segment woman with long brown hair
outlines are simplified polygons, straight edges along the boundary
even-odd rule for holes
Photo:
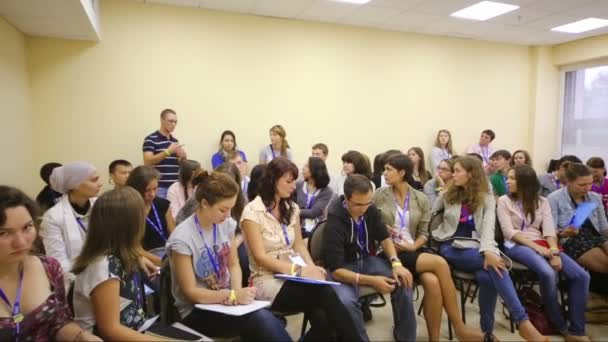
[[[504,261],[500,256],[494,236],[496,217],[494,196],[489,193],[488,182],[482,164],[478,159],[468,156],[456,158],[454,168],[453,181],[445,193],[441,194],[433,208],[433,212],[443,211],[443,221],[437,229],[432,232],[433,238],[441,243],[439,252],[450,264],[453,268],[474,274],[479,286],[480,325],[482,330],[486,335],[486,340],[496,340],[492,334],[494,326],[494,315],[497,296],[500,295],[509,311],[512,318],[518,326],[520,336],[528,341],[542,341],[546,340],[531,323],[525,310],[518,298]]]
[[[456,289],[452,280],[449,265],[442,257],[424,251],[429,236],[430,204],[424,194],[411,186],[413,169],[412,161],[404,154],[392,156],[386,160],[384,175],[388,186],[380,188],[374,195],[373,199],[382,216],[384,222],[402,263],[410,272],[418,277],[424,289],[423,305],[429,340],[434,341],[440,340],[440,332],[442,312],[444,307],[449,319],[454,325],[457,337],[461,340],[474,340],[481,341],[483,337],[482,333],[469,328],[465,325],[460,314],[456,300]]]
[[[558,247],[557,239],[549,202],[546,198],[539,196],[540,184],[534,169],[526,165],[521,165],[510,169],[507,174],[508,195],[501,196],[498,201],[497,213],[505,240],[504,249],[507,256],[527,266],[540,279],[540,289],[544,308],[550,320],[559,332],[569,341],[590,341],[585,334],[585,310],[590,279],[589,274],[565,253],[561,253]],[[568,320],[564,319],[558,299],[558,294],[556,285],[560,273],[568,281]]]
[[[294,164],[285,158],[276,158],[267,165],[260,180],[258,196],[246,206],[241,219],[241,224],[247,244],[251,271],[251,282],[258,290],[255,298],[272,301],[271,309],[284,312],[299,311],[307,313],[311,319],[311,327],[304,339],[317,340],[326,340],[335,333],[343,340],[360,340],[358,333],[364,328],[357,326],[331,286],[303,284],[299,282],[286,281],[274,277],[275,272],[318,280],[326,280],[326,272],[322,267],[315,265],[302,238],[300,223],[299,207],[294,200],[298,170]]]
[[[417,190],[422,190],[427,181],[432,178],[432,174],[426,169],[425,162],[425,158],[424,153],[420,147],[413,147],[408,150],[407,154],[411,161],[413,165],[413,175],[412,173],[413,182],[412,186]]]
[[[105,340],[138,341],[159,341],[163,339],[139,332],[147,319],[144,312],[143,289],[143,274],[138,262],[143,252],[140,245],[145,229],[145,204],[140,194],[130,187],[123,187],[106,192],[100,196],[93,207],[87,237],[81,253],[75,261],[73,271],[76,276],[73,301],[76,320],[86,330],[96,332]],[[122,299],[129,300],[125,306]]]

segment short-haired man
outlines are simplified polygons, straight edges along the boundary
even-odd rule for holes
[[[322,143],[318,143],[312,146],[312,151],[311,156],[321,158],[325,162],[328,156],[328,148],[326,144]]]
[[[132,165],[129,161],[121,159],[111,161],[109,168],[110,184],[114,184],[115,188],[124,187],[132,169]]]
[[[496,135],[491,129],[487,129],[481,132],[479,142],[468,147],[466,153],[474,153],[478,154],[482,157],[483,165],[486,170],[490,162],[490,158],[494,151],[490,143],[495,139]]]
[[[496,170],[496,172],[490,176],[490,182],[492,186],[493,192],[496,197],[499,197],[508,193],[507,180],[507,174],[510,168],[511,160],[512,157],[510,152],[506,150],[499,150],[494,152],[490,158]]]
[[[143,146],[143,156],[145,165],[153,166],[158,170],[161,175],[158,186],[157,196],[165,199],[169,186],[178,180],[180,161],[187,158],[184,148],[172,134],[177,124],[177,116],[175,111],[171,109],[164,109],[160,115],[161,126],[160,129],[150,134],[144,139]]]
[[[384,294],[390,293],[393,310],[394,328],[393,334],[396,341],[414,341],[416,337],[416,319],[412,301],[412,274],[401,263],[378,210],[372,202],[373,191],[369,179],[362,175],[349,175],[344,184],[344,194],[332,202],[328,211],[328,217],[322,243],[322,258],[333,279],[344,284],[335,287],[336,292],[356,323],[361,342],[369,340],[366,332],[361,308],[358,302],[359,286],[371,286],[377,291]],[[376,256],[375,252],[378,244],[382,246],[384,253],[390,261]]]
[[[248,168],[247,162],[243,160],[242,154],[234,151],[228,153],[226,160],[235,165],[239,170],[241,177],[241,188],[245,196],[246,196],[250,179],[247,174]]]

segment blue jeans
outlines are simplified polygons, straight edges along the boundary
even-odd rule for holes
[[[415,341],[417,324],[412,297],[412,290],[400,288],[398,285],[391,294],[391,300],[394,324],[394,336],[397,341]],[[362,311],[359,302],[359,287],[348,284],[343,284],[334,288],[340,300],[346,307],[353,320],[356,322],[355,327],[358,329],[359,341],[370,341],[365,330],[365,326]],[[393,278],[392,268],[386,260],[376,256],[369,256],[361,260],[343,265],[342,267],[361,274],[368,275],[378,275]]]
[[[514,260],[525,265],[533,272],[537,275],[540,281],[540,290],[545,310],[549,318],[556,328],[562,333],[569,333],[576,336],[580,336],[585,335],[585,313],[590,277],[588,273],[565,253],[560,253],[562,264],[562,268],[561,272],[568,283],[568,310],[570,326],[569,327],[562,314],[558,300],[557,285],[558,279],[558,273],[554,270],[546,259],[527,246],[517,244],[509,249],[505,247],[505,254]]]
[[[440,253],[448,262],[452,266],[456,269],[466,272],[474,273],[477,282],[479,286],[479,294],[480,322],[481,330],[485,333],[493,332],[494,320],[494,314],[496,305],[497,295],[500,295],[509,311],[514,321],[518,324],[523,321],[528,320],[528,316],[518,297],[508,272],[502,272],[502,278],[492,269],[484,270],[483,265],[484,261],[484,257],[477,248],[458,249],[451,246],[451,242],[441,244]]]
[[[168,188],[158,187],[157,190],[156,196],[160,198],[166,199],[168,191]]]
[[[183,320],[183,324],[199,332],[204,335],[215,337],[230,337],[238,334],[242,340],[261,341],[290,341],[292,340],[280,320],[276,317],[267,309],[263,309],[241,316],[232,316],[216,312],[193,309],[191,313]]]

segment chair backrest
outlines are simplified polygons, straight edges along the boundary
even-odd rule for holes
[[[326,220],[324,220],[319,222],[315,228],[311,231],[311,235],[309,238],[308,247],[310,255],[314,262],[318,265],[322,265],[321,254],[322,242],[325,226],[326,228]]]
[[[71,281],[69,285],[66,297],[68,306],[70,311],[72,315],[72,317],[75,317],[74,306],[74,295],[75,281]]]
[[[443,210],[439,210],[441,211],[434,212],[431,217],[431,219],[429,223],[429,235],[428,244],[430,248],[434,248],[439,246],[438,245],[432,236],[432,233],[440,227],[443,221]]]
[[[172,285],[171,274],[170,262],[169,258],[165,258],[162,265],[161,269],[160,280],[160,319],[163,324],[170,325],[175,322],[180,320],[179,314],[175,306],[175,301],[171,289]]]
[[[499,246],[503,244],[504,242],[504,238],[502,230],[498,217],[496,217],[495,230],[494,234],[495,236],[494,238],[497,243]]]

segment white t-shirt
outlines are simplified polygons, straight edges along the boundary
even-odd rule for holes
[[[105,256],[92,263],[81,273],[77,275],[74,287],[74,294],[73,301],[75,317],[75,321],[85,330],[92,331],[96,324],[94,309],[91,300],[91,292],[100,284],[110,279],[118,279],[120,282],[120,322],[124,325],[137,330],[145,321],[145,316],[143,312],[143,295],[136,279],[133,274],[126,277],[123,274],[124,272],[121,260],[114,256]]]
[[[275,158],[281,156],[281,152],[279,151],[274,151],[271,146],[273,145],[267,145],[261,150],[260,155],[260,160],[264,160],[267,163],[271,161]],[[287,148],[286,153],[286,157],[288,160],[293,161],[293,156],[290,148]]]
[[[201,227],[204,239],[201,236],[194,219],[194,214],[178,225],[169,238],[166,245],[168,256],[173,252],[183,255],[191,255],[198,287],[214,290],[226,289],[230,288],[230,276],[228,267],[230,255],[230,244],[235,232],[237,224],[235,220],[230,218],[217,225],[217,235],[214,243],[213,229],[206,229]],[[178,285],[175,276],[173,266],[172,268],[172,293],[175,299],[175,305],[182,318],[187,317],[193,309],[194,305],[186,299]],[[213,258],[218,258],[219,278],[217,275],[213,264],[205,246],[205,241]]]

